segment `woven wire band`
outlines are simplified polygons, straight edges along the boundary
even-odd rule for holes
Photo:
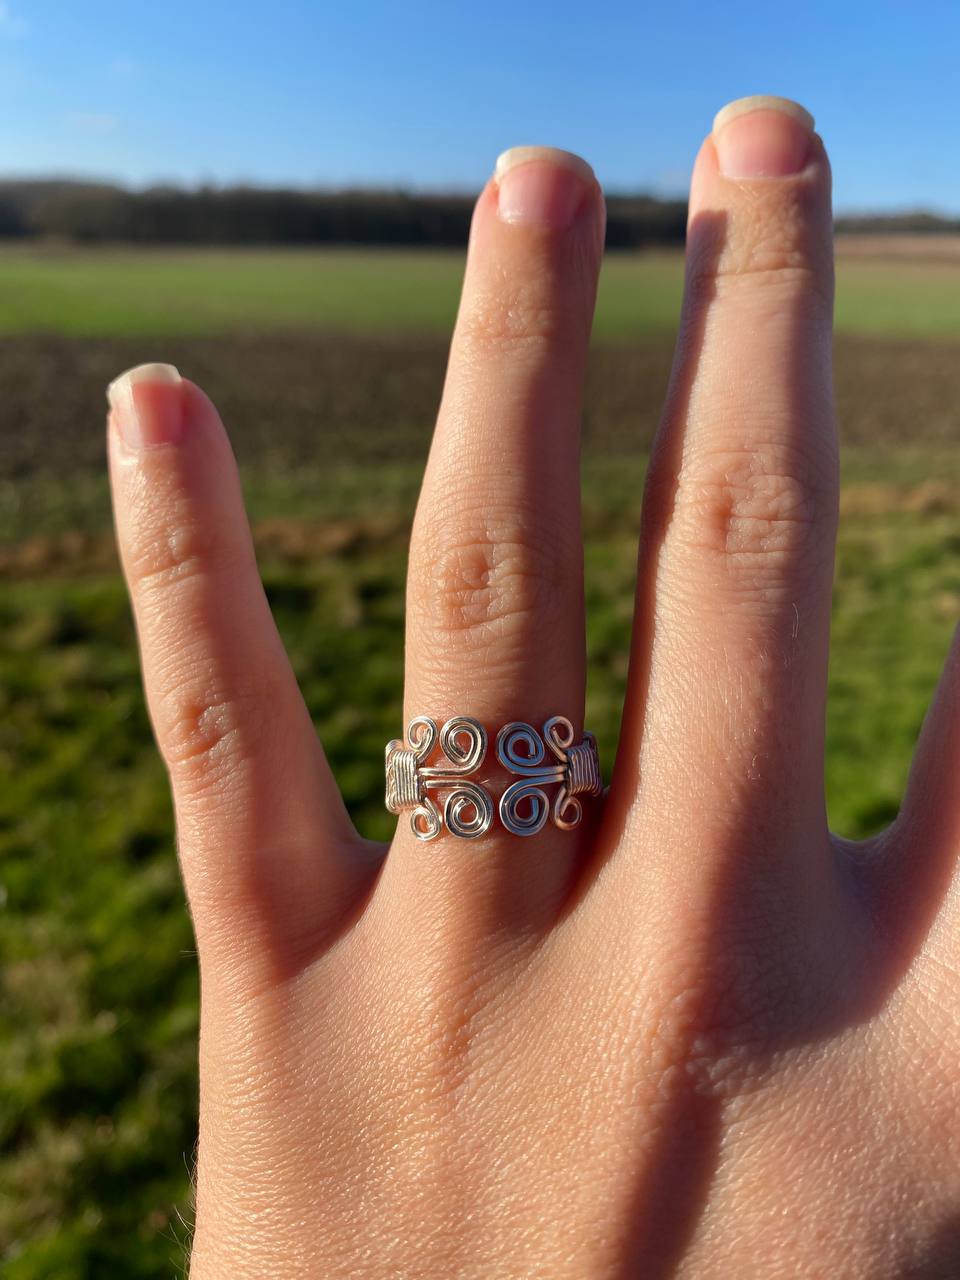
[[[465,715],[447,719],[441,730],[429,717],[416,717],[408,726],[406,741],[392,740],[386,747],[386,808],[396,815],[409,810],[411,831],[419,841],[434,840],[444,829],[462,839],[474,839],[489,830],[494,818],[494,804],[489,792],[469,775],[477,773],[487,757],[487,733],[478,721]],[[514,835],[527,836],[538,833],[551,818],[557,828],[569,831],[581,822],[583,810],[578,795],[597,795],[603,790],[596,740],[588,731],[577,744],[572,723],[558,715],[545,721],[541,732],[527,722],[511,722],[498,732],[495,750],[499,764],[517,777],[502,793],[498,807],[501,824]],[[431,792],[446,792],[441,809]],[[545,787],[557,787],[552,801]]]

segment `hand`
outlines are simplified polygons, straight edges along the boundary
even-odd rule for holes
[[[955,648],[925,728],[901,816],[885,834],[858,847],[829,836],[825,818],[822,745],[838,477],[830,368],[832,289],[830,175],[824,150],[801,109],[778,101],[723,112],[695,161],[682,333],[644,503],[631,667],[615,773],[606,799],[585,800],[581,826],[520,839],[495,822],[479,840],[417,841],[404,813],[389,853],[355,836],[316,739],[262,594],[226,434],[205,394],[164,365],[147,367],[113,384],[109,437],[118,536],[136,615],[151,716],[173,787],[182,868],[196,930],[203,984],[199,1168],[193,1280],[283,1277],[653,1278],[957,1276],[960,1268],[960,888],[951,879],[960,841],[960,655]],[[477,201],[458,327],[409,554],[406,717],[473,714],[487,727],[565,714],[581,734],[585,667],[577,463],[581,389],[603,237],[603,197],[587,165],[564,152],[511,151]]]

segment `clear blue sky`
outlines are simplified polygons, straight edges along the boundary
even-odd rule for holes
[[[515,143],[546,142],[582,152],[609,189],[680,193],[698,143],[723,102],[750,92],[778,92],[797,98],[813,111],[833,156],[838,209],[930,206],[960,213],[960,5],[954,0],[791,3],[573,3],[568,0],[405,3],[401,0],[87,0],[0,0],[0,170],[21,174],[88,174],[140,184],[158,180],[340,185],[348,183],[478,189],[500,150]]]

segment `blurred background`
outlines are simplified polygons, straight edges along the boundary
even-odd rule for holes
[[[646,453],[664,390],[680,302],[686,174],[715,111],[729,99],[760,91],[795,96],[814,112],[834,161],[838,258],[836,367],[844,478],[831,681],[828,775],[831,821],[847,836],[874,832],[895,814],[909,753],[960,607],[960,173],[955,148],[960,11],[955,4],[676,5],[539,3],[329,5],[297,1],[165,4],[0,2],[0,1004],[0,1274],[7,1280],[167,1277],[184,1273],[195,1128],[197,981],[192,939],[176,871],[170,804],[143,708],[131,621],[114,554],[103,457],[104,385],[129,364],[171,360],[218,401],[236,446],[267,590],[311,710],[361,830],[385,838],[391,826],[381,807],[382,743],[400,729],[405,539],[441,384],[472,201],[504,147],[542,141],[584,153],[610,197],[609,238],[586,401],[584,480],[590,663],[589,716],[610,763],[625,675],[639,501]]]

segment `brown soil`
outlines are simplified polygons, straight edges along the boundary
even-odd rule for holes
[[[960,264],[960,235],[951,233],[919,233],[887,234],[880,233],[848,234],[839,233],[834,237],[837,257],[843,259],[863,259],[922,263],[927,262]]]
[[[4,396],[0,426],[0,484],[41,475],[74,477],[103,469],[103,387],[125,366],[150,358],[170,360],[204,386],[221,408],[240,460],[250,465],[354,464],[422,459],[427,448],[443,376],[447,348],[437,340],[394,340],[275,336],[267,338],[169,340],[148,346],[141,341],[7,338],[0,347],[0,384]],[[848,444],[960,444],[960,365],[955,344],[842,337],[836,345],[836,390],[843,439]],[[672,355],[671,343],[659,341],[635,346],[602,346],[593,351],[586,395],[585,446],[588,453],[634,453],[647,448],[658,419]]]

